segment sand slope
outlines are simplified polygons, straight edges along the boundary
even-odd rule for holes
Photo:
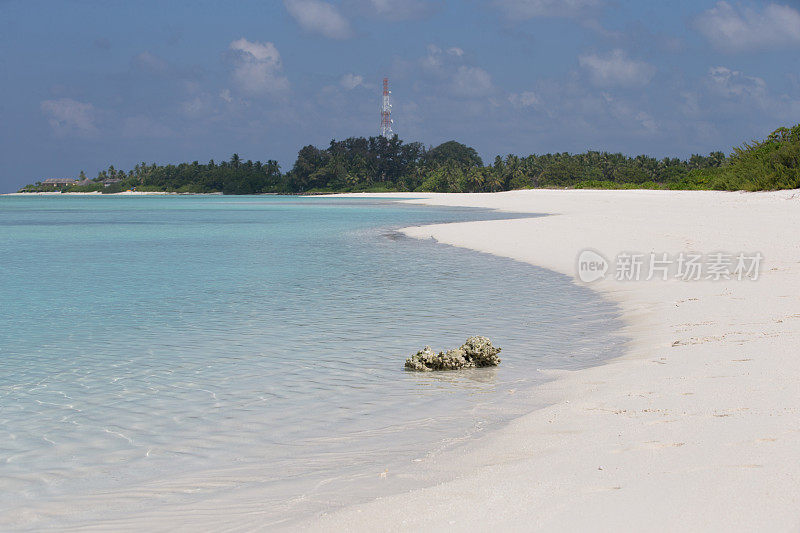
[[[621,305],[630,343],[626,354],[600,367],[562,374],[542,391],[556,403],[530,414],[464,449],[429,459],[431,472],[456,472],[455,481],[353,507],[322,517],[307,526],[314,530],[505,529],[581,530],[799,530],[800,522],[800,192],[754,193],[636,191],[568,191],[540,190],[476,195],[416,195],[428,204],[488,207],[521,212],[552,213],[550,217],[466,223],[410,228],[405,233],[529,262],[572,276],[578,251],[592,247],[610,258],[621,252],[759,251],[765,256],[761,278],[756,281],[599,281],[591,286]]]

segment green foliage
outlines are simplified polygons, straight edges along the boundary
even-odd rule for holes
[[[94,182],[86,185],[74,185],[69,187],[64,190],[64,192],[103,192],[104,188],[103,183]]]
[[[590,151],[579,154],[561,153],[537,155],[496,157],[491,165],[485,166],[474,149],[452,140],[427,150],[421,143],[404,143],[397,137],[354,137],[339,141],[333,140],[325,150],[309,144],[301,149],[291,170],[283,175],[277,162],[244,161],[235,153],[228,162],[201,164],[197,162],[161,166],[143,163],[126,172],[112,166],[100,172],[91,184],[85,181],[64,190],[109,193],[127,190],[196,193],[220,192],[227,194],[424,191],[428,192],[488,192],[528,188],[673,189],[770,190],[800,187],[800,124],[791,128],[779,128],[763,141],[754,141],[735,148],[730,157],[721,152],[713,152],[706,156],[694,154],[686,160],[675,158],[659,159],[643,155],[631,157],[618,153]],[[39,183],[22,188],[24,192],[53,191],[53,187]]]
[[[462,167],[482,167],[483,163],[476,150],[463,144],[453,141],[448,141],[428,151],[424,158],[425,165],[429,167],[435,167],[450,163],[454,163]]]
[[[332,141],[327,149],[320,149],[310,145],[302,148],[292,169],[286,176],[286,188],[291,192],[301,193],[313,190],[344,191],[361,191],[377,187],[382,190],[414,190],[422,180],[422,175],[419,171],[426,151],[421,143],[404,144],[396,135],[391,138],[382,137],[350,138],[340,141]]]
[[[259,162],[243,161],[235,153],[229,162],[216,163],[212,160],[207,165],[196,162],[174,165],[138,164],[129,172],[115,169],[113,165],[99,173],[92,183],[84,185],[72,185],[63,192],[84,192],[99,191],[103,193],[115,193],[133,189],[144,192],[208,193],[219,192],[226,194],[257,194],[275,192],[283,192],[285,188],[284,178],[276,161]],[[24,190],[37,191],[37,186],[27,186]]]
[[[709,188],[721,190],[768,190],[791,189],[800,187],[800,123],[791,128],[779,128],[762,141],[754,141],[735,148],[727,164],[714,171],[702,173],[702,178]]]

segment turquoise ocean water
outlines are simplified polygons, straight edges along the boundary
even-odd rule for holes
[[[543,381],[539,368],[575,368],[595,364],[619,352],[617,309],[563,276],[514,261],[399,236],[395,229],[418,224],[510,217],[488,211],[404,205],[382,200],[284,197],[183,196],[179,197],[0,197],[0,528],[33,529],[49,526],[79,526],[148,509],[183,506],[239,491],[259,491],[264,524],[278,524],[372,496],[414,486],[424,477],[412,467],[428,454],[452,447],[537,405],[536,385]],[[499,368],[437,374],[405,373],[403,359],[427,343],[437,348],[458,346],[470,334],[485,334],[504,348]]]

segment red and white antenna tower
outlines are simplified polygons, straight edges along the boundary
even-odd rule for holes
[[[391,92],[388,87],[388,78],[383,78],[383,92],[381,112],[380,131],[380,135],[387,138],[391,138],[394,134],[392,130],[392,126],[393,122],[391,118],[391,110],[392,106],[390,100]]]

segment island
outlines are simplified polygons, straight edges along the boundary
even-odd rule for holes
[[[24,187],[18,192],[115,193],[127,191],[190,193],[255,194],[312,194],[342,192],[493,192],[522,189],[555,188],[710,190],[776,190],[800,187],[800,124],[778,128],[765,139],[736,146],[730,155],[718,151],[705,155],[694,154],[687,159],[665,157],[661,159],[645,155],[629,156],[619,153],[592,151],[576,154],[564,152],[522,157],[514,155],[496,156],[491,165],[485,165],[475,148],[451,140],[432,148],[417,142],[405,143],[397,137],[354,137],[339,141],[333,140],[323,149],[310,145],[302,147],[291,170],[283,173],[277,161],[244,161],[235,153],[228,161],[201,163],[197,162],[162,165],[142,163],[127,171],[111,166],[90,180],[82,170],[77,178],[51,178]]]

